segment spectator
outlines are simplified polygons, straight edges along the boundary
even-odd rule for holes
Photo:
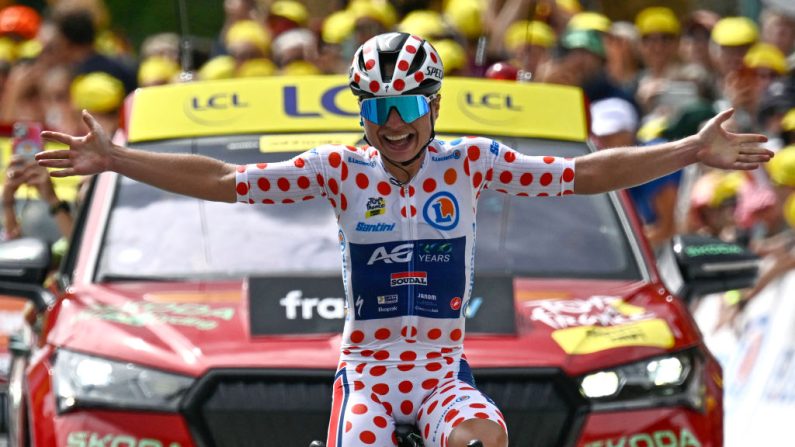
[[[346,10],[333,12],[323,21],[321,33],[321,40],[317,63],[317,66],[325,73],[331,74],[335,73],[339,74],[346,73],[348,68],[347,61],[353,56],[347,56],[346,47],[352,47],[352,37],[354,30],[356,20],[352,13]]]
[[[95,72],[77,76],[72,82],[70,88],[71,101],[76,112],[83,110],[91,112],[107,131],[109,135],[113,135],[119,126],[120,111],[124,98],[124,87],[122,81],[104,72]]]
[[[432,43],[432,45],[439,55],[440,59],[444,62],[443,67],[445,76],[460,76],[465,74],[468,67],[467,55],[464,49],[459,43],[452,39],[444,39]]]
[[[179,78],[180,68],[176,61],[170,58],[159,56],[151,56],[143,60],[139,66],[138,77],[138,84],[142,87],[162,85],[177,81]]]
[[[666,81],[670,79],[672,74],[679,66],[677,56],[679,47],[680,25],[672,10],[665,7],[650,7],[643,10],[637,15],[635,23],[640,36],[640,53],[644,68],[640,74],[635,98],[643,111],[648,113],[653,110],[652,98],[660,93],[667,85]]]
[[[538,21],[531,21],[521,20],[512,24],[504,34],[504,46],[509,56],[507,63],[517,68],[520,80],[530,80],[536,78],[539,68],[549,60],[551,49],[556,45],[556,37],[552,28],[545,23]]]
[[[347,9],[353,16],[355,20],[354,33],[355,38],[348,59],[353,58],[353,50],[374,36],[393,29],[397,22],[397,13],[390,3],[385,1],[365,0],[352,0],[348,5]]]
[[[761,40],[777,47],[786,56],[792,55],[795,51],[795,17],[786,13],[772,9],[767,8],[763,10],[760,19],[762,33]]]
[[[267,27],[274,39],[275,39],[283,33],[294,29],[307,27],[308,21],[308,12],[305,6],[300,2],[292,0],[276,0],[270,6],[266,21]]]
[[[680,55],[684,63],[698,65],[704,67],[709,73],[715,68],[710,51],[710,36],[713,28],[720,18],[718,14],[708,10],[696,10],[689,14],[684,22],[683,29],[683,34],[680,41]]]
[[[758,40],[758,33],[756,25],[749,19],[742,17],[728,17],[718,21],[712,31],[711,37],[714,44],[713,48],[719,75],[718,80],[720,95],[718,108],[734,107],[736,112],[733,118],[733,124],[739,131],[750,131],[754,128],[755,114],[759,93],[756,87],[756,77],[753,71],[744,65],[744,58],[748,51]]]
[[[313,65],[318,57],[317,49],[318,47],[317,40],[314,33],[305,28],[294,28],[279,35],[273,43],[272,48],[273,60],[277,66],[283,68],[296,61],[301,61]],[[319,69],[314,71],[319,74]]]
[[[637,90],[638,79],[640,72],[641,60],[639,50],[639,35],[634,24],[627,22],[616,22],[611,25],[610,31],[604,35],[607,65],[606,66],[608,77],[627,93],[631,95]]]

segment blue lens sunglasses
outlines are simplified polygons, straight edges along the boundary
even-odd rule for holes
[[[380,125],[385,124],[392,109],[396,109],[403,121],[407,123],[413,122],[426,115],[430,112],[430,103],[436,96],[428,97],[421,95],[408,95],[406,96],[396,96],[368,98],[361,101],[361,117],[375,124]]]

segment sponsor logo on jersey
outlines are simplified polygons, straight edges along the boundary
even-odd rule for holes
[[[418,243],[418,257],[421,262],[448,262],[452,259],[453,247],[452,242],[442,240],[438,241],[422,241]]]
[[[347,160],[348,162],[354,164],[366,166],[371,167],[371,168],[376,166],[376,164],[375,160],[367,161],[362,160],[349,156],[348,155]]]
[[[396,294],[392,294],[388,295],[381,295],[377,296],[377,303],[380,305],[385,305],[394,304],[398,302],[398,295]]]
[[[457,311],[461,308],[461,305],[462,301],[460,297],[455,297],[451,299],[450,304],[450,308]]]
[[[367,210],[365,214],[365,218],[370,218],[375,216],[384,214],[386,206],[385,199],[382,197],[369,197],[366,206]]]
[[[498,141],[493,140],[492,141],[489,148],[490,152],[496,156],[500,155],[499,154],[499,143],[496,142]]]
[[[443,70],[437,67],[429,66],[426,69],[426,73],[425,73],[427,76],[435,78],[441,80],[443,75]]]
[[[396,246],[391,249],[391,251],[387,251],[386,246],[379,246],[374,250],[367,263],[368,266],[378,262],[383,262],[388,264],[395,263],[406,263],[410,261],[413,254],[413,243],[405,243]]]
[[[457,226],[459,219],[459,209],[457,201],[453,195],[446,191],[441,191],[430,197],[423,207],[423,216],[426,222],[433,227],[440,230],[451,230]]]
[[[323,298],[313,297],[303,297],[303,291],[299,290],[292,290],[279,300],[279,305],[285,308],[285,315],[288,320],[293,320],[297,319],[310,320],[315,318],[315,312],[321,319],[343,319],[345,314],[344,305],[345,307],[344,298],[340,297],[327,297]]]
[[[419,285],[424,286],[428,285],[427,276],[427,272],[400,272],[390,274],[390,287],[396,287],[408,285]]]
[[[395,223],[380,223],[370,224],[362,222],[358,222],[355,230],[361,232],[389,232],[394,230],[396,225]]]
[[[436,162],[445,161],[452,159],[456,159],[456,160],[460,159],[461,155],[461,151],[459,150],[455,150],[450,154],[445,156],[439,157],[435,156],[431,156],[431,159]]]

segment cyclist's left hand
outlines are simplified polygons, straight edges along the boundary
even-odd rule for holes
[[[733,115],[733,109],[729,109],[720,113],[708,121],[704,126],[695,136],[698,140],[700,148],[698,152],[698,160],[709,166],[724,169],[750,170],[758,167],[760,163],[765,163],[773,156],[773,152],[760,146],[768,140],[764,135],[756,134],[739,134],[730,132],[723,128],[723,124]]]

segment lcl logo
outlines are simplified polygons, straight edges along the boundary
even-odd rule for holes
[[[518,114],[524,109],[516,103],[514,97],[509,93],[494,92],[482,93],[476,93],[468,91],[460,93],[458,100],[460,110],[472,120],[488,124],[501,124],[515,120]]]
[[[193,96],[185,103],[185,114],[192,120],[200,124],[210,126],[225,125],[235,121],[242,115],[249,106],[247,102],[243,100],[239,93],[221,92],[212,94],[208,96]]]

